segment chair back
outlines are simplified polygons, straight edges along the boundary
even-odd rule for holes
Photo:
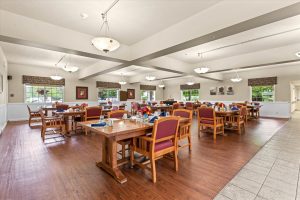
[[[179,103],[175,103],[172,105],[173,109],[179,109],[180,108],[180,104]]]
[[[112,111],[108,113],[108,118],[120,118],[118,119],[122,118],[125,113],[127,113],[127,111],[125,110],[114,110],[116,111]]]
[[[192,119],[193,112],[191,110],[183,109],[175,109],[173,112],[173,116],[177,116],[187,118],[189,118],[191,121]]]
[[[31,114],[31,109],[28,104],[27,107],[29,114]]]
[[[186,102],[186,108],[192,108],[193,107],[193,103],[191,102]]]
[[[113,111],[119,110],[118,106],[113,106],[112,108],[112,112]]]
[[[155,121],[154,124],[153,129],[152,136],[155,142],[153,143],[158,143],[164,141],[173,139],[177,138],[177,134],[179,125],[179,122],[180,118],[176,116],[169,116],[171,117],[167,117],[161,118]]]
[[[214,124],[215,122],[216,117],[215,116],[215,110],[213,108],[209,107],[201,107],[199,108],[198,109],[198,122],[206,124]]]
[[[247,107],[246,106],[242,106],[240,109],[240,115],[245,116],[247,115]]]
[[[56,107],[57,110],[67,110],[69,107],[69,105],[65,104],[57,104]]]
[[[42,109],[38,109],[40,110],[38,111],[41,117],[42,125],[45,126],[45,115]]]
[[[99,106],[94,106],[90,107],[86,107],[85,110],[85,120],[95,119],[99,119],[99,118],[102,113],[102,108]]]

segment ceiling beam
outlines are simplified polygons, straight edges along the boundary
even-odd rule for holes
[[[105,56],[97,54],[90,53],[61,47],[45,44],[38,42],[30,41],[17,38],[10,37],[8,36],[0,35],[0,41],[8,43],[21,45],[31,47],[54,51],[63,53],[68,54],[77,55],[79,56],[91,58],[104,60],[113,62],[124,63],[128,63],[129,61],[121,59]]]
[[[240,70],[249,69],[259,68],[264,67],[278,65],[286,64],[290,64],[300,62],[300,59],[295,59],[291,60],[288,60],[275,62],[259,64],[246,66],[233,68],[224,69],[211,71],[207,72],[207,74],[213,73],[217,73],[224,72]]]

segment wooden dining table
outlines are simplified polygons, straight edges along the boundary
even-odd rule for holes
[[[63,111],[54,111],[52,112],[54,115],[63,116],[64,121],[65,123],[65,127],[66,133],[69,133],[70,129],[69,131],[69,118],[72,117],[78,116],[83,117],[85,115],[85,111],[81,110],[65,110]]]
[[[114,177],[115,180],[121,184],[127,182],[127,178],[126,177],[119,168],[119,167],[123,161],[117,159],[117,142],[126,139],[142,136],[146,134],[151,132],[154,124],[140,122],[136,120],[126,119],[113,119],[113,123],[112,126],[98,127],[92,127],[91,124],[99,123],[99,120],[87,121],[83,122],[79,122],[80,125],[84,127],[84,128],[101,135],[101,139],[102,157],[99,162],[96,162],[96,166],[102,169]],[[189,118],[180,118],[180,123],[184,123],[189,122]]]

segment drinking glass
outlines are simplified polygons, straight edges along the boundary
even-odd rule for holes
[[[101,123],[104,119],[104,115],[100,115],[100,121]]]

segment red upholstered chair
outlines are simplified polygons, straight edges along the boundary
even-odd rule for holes
[[[215,141],[216,139],[216,135],[222,133],[220,134],[224,135],[224,125],[223,118],[221,117],[216,117],[214,109],[209,107],[202,107],[198,108],[198,133],[200,137],[200,131],[201,133],[204,129],[205,128],[212,128],[213,130],[213,137]]]
[[[225,124],[229,124],[231,126],[231,130],[237,130],[240,135],[242,130],[244,133],[245,131],[245,125],[247,118],[247,108],[246,106],[242,106],[238,112],[234,115],[226,116]]]
[[[44,143],[46,139],[52,139],[64,136],[65,132],[65,126],[64,121],[62,117],[46,117],[42,109],[41,110],[40,108],[39,113],[41,117],[42,121],[41,136]],[[51,138],[46,138],[46,135],[50,135],[53,134],[60,134],[59,136],[49,137]],[[48,130],[49,129],[51,130]]]
[[[86,107],[85,110],[84,121],[95,120],[95,119],[99,119],[101,114],[102,114],[102,108],[99,106],[92,106],[90,107]],[[87,129],[85,132],[87,136]]]
[[[122,118],[125,113],[127,114],[128,112],[125,110],[115,110],[113,111],[112,111],[108,113],[108,118],[120,118],[118,119]]]
[[[136,164],[140,166],[145,169],[149,169],[144,164],[139,162],[134,159],[134,152],[137,152],[150,159],[151,168],[152,176],[152,180],[155,184],[156,180],[156,173],[155,160],[162,158],[165,154],[173,153],[175,170],[178,171],[178,160],[177,156],[178,152],[178,146],[177,142],[178,138],[177,135],[179,126],[179,122],[180,118],[175,116],[169,116],[171,117],[166,117],[158,119],[154,122],[153,131],[151,136],[144,136],[133,138],[133,143],[131,147],[131,154],[130,158],[131,162],[131,165]]]
[[[171,115],[175,109],[179,109],[180,108],[180,104],[178,103],[174,103],[172,106],[171,111]]]
[[[131,114],[134,115],[135,115],[140,108],[138,103],[136,102],[132,102],[131,105]]]
[[[57,104],[56,107],[57,110],[65,110],[69,109],[69,105],[65,104]]]
[[[186,109],[191,110],[193,110],[193,103],[191,102],[186,102],[185,107],[186,105]]]
[[[41,120],[41,116],[39,112],[40,111],[32,111],[30,107],[27,105],[27,107],[29,114],[29,126],[32,127],[31,124],[33,119],[34,120]]]
[[[183,148],[188,146],[190,151],[191,151],[191,132],[192,118],[193,114],[191,110],[183,109],[177,109],[173,111],[173,116],[177,116],[187,118],[189,118],[189,122],[188,122],[184,124],[180,124],[178,138],[179,142],[187,138],[188,139],[188,143],[184,145],[178,146],[179,149]]]

